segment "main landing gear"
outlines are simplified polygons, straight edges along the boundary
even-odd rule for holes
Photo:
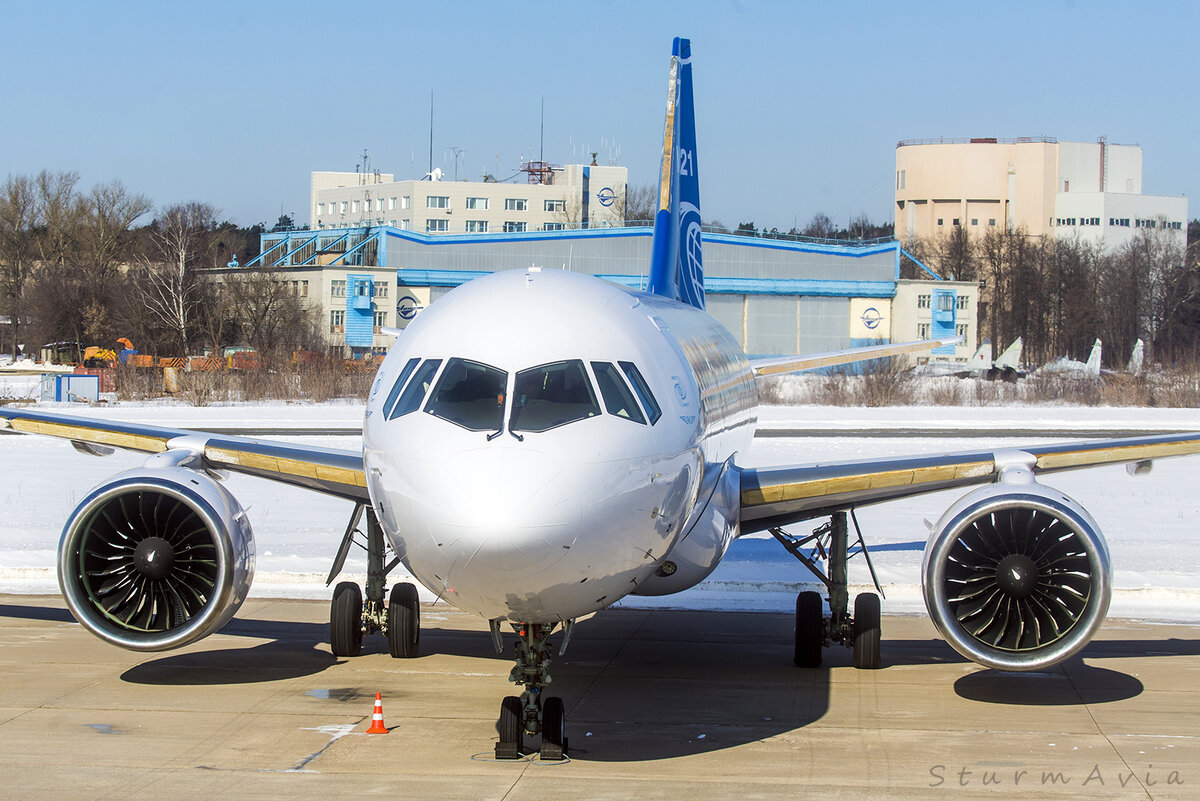
[[[827,586],[830,615],[827,619],[823,612],[823,600],[817,591],[799,592],[796,603],[794,662],[799,667],[816,668],[822,663],[822,647],[836,643],[852,648],[854,668],[877,669],[881,666],[880,646],[881,626],[880,596],[884,593],[877,580],[865,543],[851,509],[858,540],[852,547],[859,549],[852,552],[849,544],[846,512],[835,512],[829,521],[805,537],[797,537],[780,528],[770,529],[770,533],[794,556],[808,567]],[[847,565],[849,558],[862,553],[879,594],[862,593],[855,598],[853,615],[850,614]],[[819,557],[827,563],[828,573],[822,570],[815,557]]]
[[[509,680],[526,688],[521,697],[509,696],[503,699],[497,727],[500,738],[495,746],[496,759],[519,759],[524,751],[524,736],[541,734],[540,759],[548,761],[559,761],[566,758],[568,745],[565,733],[565,709],[561,697],[542,697],[543,689],[551,683],[548,639],[558,628],[558,624],[512,624],[518,638],[515,647],[516,664],[510,674]],[[500,632],[501,620],[493,620],[490,625],[497,654],[503,654],[503,645]],[[563,639],[558,655],[565,653],[574,621],[562,623]]]
[[[334,591],[330,613],[330,640],[332,653],[340,658],[360,655],[363,637],[368,634],[381,633],[386,635],[391,655],[396,658],[411,658],[419,655],[420,611],[417,590],[410,582],[394,585],[385,608],[386,577],[401,561],[394,556],[385,566],[386,543],[374,512],[368,505],[360,503],[356,506],[327,579],[327,587],[341,571],[351,545],[358,545],[367,551],[368,561],[365,604],[361,587],[353,582],[339,582]],[[366,545],[357,542],[358,528],[365,511],[367,519]]]

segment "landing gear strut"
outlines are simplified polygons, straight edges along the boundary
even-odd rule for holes
[[[358,545],[366,550],[368,563],[364,602],[362,587],[353,582],[340,582],[335,589],[330,611],[330,641],[333,654],[340,657],[357,656],[361,651],[363,636],[380,632],[387,636],[391,656],[398,658],[411,658],[418,655],[420,610],[416,587],[409,583],[396,584],[392,589],[390,601],[386,601],[386,577],[401,561],[395,556],[385,564],[387,545],[373,509],[368,504],[358,503],[353,512],[326,582],[327,587],[343,568],[351,545]],[[365,511],[367,521],[366,544],[358,542],[359,527]]]
[[[798,537],[780,528],[770,529],[770,533],[794,556],[811,570],[827,586],[830,617],[824,617],[822,600],[819,593],[811,591],[802,592],[797,596],[794,662],[799,667],[818,668],[822,660],[822,647],[836,643],[852,648],[854,665],[858,669],[877,669],[881,666],[880,647],[881,623],[880,598],[883,594],[852,509],[850,515],[859,538],[852,547],[849,543],[846,511],[835,512],[829,521],[806,536]],[[850,614],[848,584],[848,560],[859,553],[863,555],[879,595],[864,592],[855,598],[854,615]],[[827,562],[828,574],[823,570],[815,556]]]
[[[512,624],[518,638],[515,647],[515,665],[509,676],[510,681],[526,688],[521,696],[508,696],[503,700],[498,725],[499,740],[495,746],[496,759],[516,759],[522,756],[524,735],[542,735],[540,759],[557,761],[566,758],[568,741],[565,735],[565,707],[560,697],[542,697],[543,689],[551,683],[548,639],[558,628],[557,624]],[[491,622],[493,639],[498,655],[503,651],[500,635],[500,620]],[[565,653],[574,621],[568,621],[561,625],[564,636],[558,655]]]

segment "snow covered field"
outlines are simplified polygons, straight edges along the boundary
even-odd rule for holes
[[[1000,438],[990,433],[998,429],[1107,431],[1113,429],[1200,430],[1200,410],[1011,406],[996,408],[922,408],[764,407],[759,428],[805,432],[801,437],[759,437],[743,462],[756,466],[1001,447],[1062,440],[1062,434]],[[1158,461],[1151,475],[1133,478],[1120,466],[1061,474],[1045,479],[1084,505],[1098,521],[1108,540],[1116,570],[1112,616],[1200,623],[1200,540],[1196,535],[1200,498],[1194,490],[1200,470],[1200,457]],[[0,435],[0,592],[56,592],[55,550],[63,521],[91,487],[120,470],[140,465],[145,456],[120,452],[104,459],[81,455],[66,442],[31,436]],[[323,580],[353,505],[255,478],[232,476],[227,484],[248,510],[255,529],[258,559],[254,596],[329,597]],[[767,534],[737,540],[724,562],[709,579],[686,593],[660,598],[627,598],[622,605],[769,610],[791,610],[797,589],[813,578]],[[923,613],[918,574],[928,526],[963,490],[858,509],[857,514],[886,594],[885,613]],[[261,405],[195,408],[167,402],[94,408],[42,403],[34,408],[177,427],[225,427],[310,429],[353,428],[361,424],[361,404]],[[350,449],[359,445],[357,436],[280,436],[281,440]],[[905,436],[822,437],[821,429],[904,428]],[[0,377],[0,396],[16,397],[25,388],[36,392],[36,377]],[[863,562],[851,563],[851,581],[864,590],[870,581]],[[352,552],[346,574],[362,580],[366,561]],[[921,428],[962,430],[956,436],[921,436]]]

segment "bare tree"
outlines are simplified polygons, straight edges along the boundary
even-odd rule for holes
[[[224,286],[235,314],[240,340],[265,357],[277,359],[301,348],[312,348],[318,339],[315,309],[310,309],[305,300],[297,296],[291,282],[280,279],[273,270],[263,269],[228,279]]]
[[[803,230],[802,234],[807,237],[820,238],[833,238],[836,233],[836,228],[830,218],[825,214],[821,212],[817,212]]]
[[[640,186],[627,186],[624,201],[624,220],[629,221],[652,221],[658,208],[658,187],[650,185],[642,185]]]
[[[196,269],[207,254],[210,234],[216,226],[216,211],[211,205],[193,201],[168,207],[161,212],[152,224],[150,230],[151,252],[143,261],[138,283],[141,297],[152,317],[168,332],[175,346],[181,349],[181,354],[186,355],[191,344],[193,320],[202,301],[202,295],[197,285]]]
[[[34,241],[38,210],[34,182],[27,177],[10,175],[0,188],[0,300],[10,319],[11,353],[15,361],[17,356],[22,316],[25,311],[22,303],[26,285],[33,269],[36,250]]]

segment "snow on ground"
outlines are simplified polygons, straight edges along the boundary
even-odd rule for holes
[[[853,407],[763,407],[761,428],[805,431],[799,437],[760,437],[743,460],[747,467],[1016,446],[1061,440],[1063,436],[999,437],[985,432],[1014,428],[1026,430],[1200,429],[1200,410],[1010,406],[992,408]],[[1200,622],[1200,543],[1195,535],[1195,522],[1200,516],[1200,497],[1194,491],[1200,457],[1157,461],[1150,476],[1130,477],[1121,466],[1069,472],[1043,479],[1076,499],[1093,514],[1108,539],[1115,569],[1112,614],[1118,617]],[[102,459],[79,454],[67,442],[31,436],[0,435],[0,592],[56,592],[55,553],[63,522],[89,489],[119,471],[140,465],[146,457],[123,452]],[[252,595],[327,598],[324,577],[352,508],[351,503],[236,474],[226,484],[248,510],[256,533],[257,573]],[[735,542],[726,558],[709,579],[685,593],[659,598],[626,598],[621,605],[785,611],[793,608],[796,591],[814,579],[768,535],[754,535]],[[889,613],[923,613],[918,576],[928,526],[963,490],[956,490],[859,509],[857,515],[886,595],[884,610]],[[176,427],[223,427],[352,428],[361,424],[362,406],[357,404],[301,405],[290,404],[195,407],[158,402],[97,407],[42,403],[35,408]],[[358,436],[281,436],[280,440],[356,450]],[[822,429],[905,428],[905,436],[820,436]],[[871,585],[862,559],[850,564],[854,592]],[[366,559],[352,552],[346,573],[361,581]],[[963,430],[962,436],[920,436],[921,428]],[[794,527],[802,533],[821,521]]]

